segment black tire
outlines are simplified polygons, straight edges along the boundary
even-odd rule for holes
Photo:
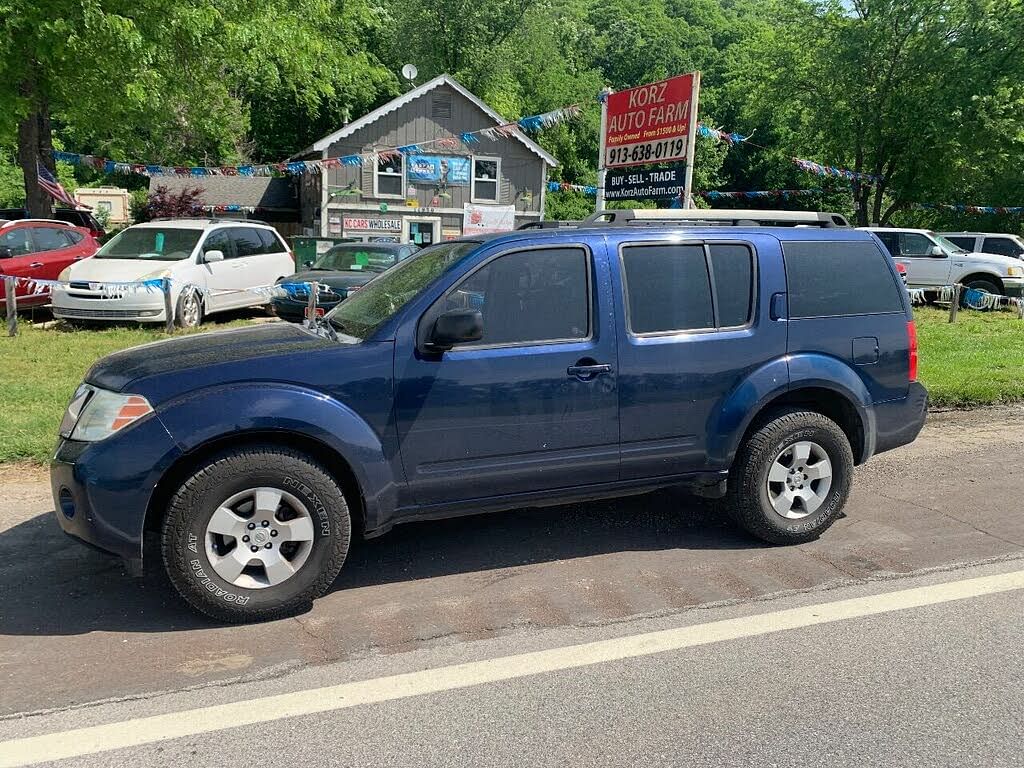
[[[964,284],[964,288],[980,290],[991,294],[1002,295],[1003,292],[997,284],[989,280],[981,279],[973,279],[968,283]],[[962,295],[960,301],[961,308],[968,309],[972,308],[966,300],[966,296]]]
[[[848,438],[837,424],[820,413],[796,409],[787,409],[770,414],[741,446],[729,476],[725,507],[735,522],[756,537],[773,544],[795,544],[816,540],[840,515],[848,497],[854,468],[854,458]],[[832,467],[832,484],[823,503],[816,511],[803,518],[789,519],[775,511],[768,496],[768,473],[776,459],[789,446],[798,441],[810,441],[824,448]]]
[[[182,484],[169,503],[162,527],[162,554],[167,573],[176,590],[195,609],[217,620],[234,623],[269,620],[294,615],[308,610],[314,600],[330,587],[346,559],[351,535],[350,512],[342,491],[327,470],[304,454],[288,448],[271,445],[259,445],[227,450],[213,457]],[[214,571],[207,553],[206,527],[218,506],[233,495],[255,487],[268,487],[283,490],[305,505],[313,522],[313,539],[305,559],[292,576],[275,585],[258,588],[245,588],[224,580]]]
[[[202,324],[204,317],[204,309],[202,297],[198,290],[192,287],[186,286],[181,292],[176,303],[174,318],[175,325],[180,328],[197,327]],[[196,305],[195,310],[196,314],[194,315],[186,310],[186,302],[194,301]],[[194,322],[187,318],[194,317]]]

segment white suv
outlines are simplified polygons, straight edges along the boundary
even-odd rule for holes
[[[230,221],[207,219],[177,219],[133,225],[115,236],[93,256],[71,265],[59,277],[68,284],[55,287],[51,296],[53,316],[64,319],[99,321],[166,322],[163,293],[159,290],[117,285],[169,278],[174,320],[180,327],[200,325],[204,316],[216,312],[269,303],[268,294],[249,289],[272,286],[280,279],[294,273],[294,260],[282,237],[270,226],[249,221]]]
[[[933,288],[957,283],[991,293],[1017,297],[1024,296],[1024,265],[1019,259],[991,254],[966,251],[947,239],[929,230],[901,228],[864,228],[876,235],[898,263],[903,264],[907,271],[907,283],[910,288]]]

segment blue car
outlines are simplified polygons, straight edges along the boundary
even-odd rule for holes
[[[749,534],[776,545],[805,542],[821,535],[842,513],[858,463],[915,439],[925,420],[928,393],[917,381],[917,346],[910,306],[892,260],[872,233],[839,227],[693,226],[653,221],[642,227],[595,223],[557,229],[535,229],[436,244],[395,265],[309,327],[283,323],[177,338],[109,355],[92,368],[67,407],[51,472],[57,519],[67,534],[135,562],[142,558],[144,533],[157,532],[170,581],[191,606],[222,621],[264,620],[306,610],[342,569],[352,536],[375,537],[403,522],[625,494],[682,484],[701,496],[724,497],[722,506]]]

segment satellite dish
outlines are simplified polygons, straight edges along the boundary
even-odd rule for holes
[[[412,64],[405,64],[401,71],[403,77],[413,83],[418,74],[418,71],[416,66]]]

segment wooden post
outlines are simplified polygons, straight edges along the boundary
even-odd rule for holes
[[[311,328],[315,326],[318,300],[318,281],[313,281],[309,283],[309,297],[307,309],[307,325]]]
[[[174,329],[174,318],[171,297],[171,283],[170,278],[164,277],[161,281],[161,288],[163,296],[166,322],[165,330],[167,334],[172,334]]]
[[[17,281],[12,277],[6,277],[4,280],[6,297],[7,329],[9,338],[17,336],[17,316],[16,293],[16,287]]]
[[[962,286],[958,283],[953,285],[953,292],[948,321],[950,323],[955,323],[959,308]]]

